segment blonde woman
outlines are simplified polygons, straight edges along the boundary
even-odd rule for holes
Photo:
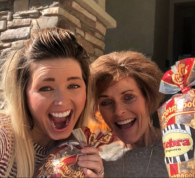
[[[17,51],[9,58],[5,62],[2,69],[2,80],[3,98],[5,102],[5,110],[0,119],[0,177],[32,177],[36,171],[42,164],[50,152],[59,140],[69,140],[71,136],[71,131],[75,128],[80,127],[84,123],[85,107],[87,100],[86,96],[89,76],[89,69],[88,56],[85,50],[77,41],[73,33],[68,30],[57,28],[43,29],[34,33],[24,48]],[[78,164],[79,166],[84,167],[84,172],[87,177],[103,177],[97,172],[102,172],[103,168],[102,161],[95,148],[86,147],[81,151],[88,154],[87,158],[83,161],[81,155]]]

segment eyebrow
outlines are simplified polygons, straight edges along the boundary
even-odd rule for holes
[[[84,80],[80,77],[74,76],[72,77],[70,77],[67,79],[68,81],[73,80]]]
[[[82,78],[81,77],[73,76],[74,77],[70,77],[66,80],[68,81],[73,80],[82,80]],[[44,78],[43,81],[55,81],[55,78]]]
[[[43,81],[55,81],[55,79],[53,78],[44,78]]]
[[[129,89],[124,91],[120,94],[125,94],[125,93],[130,91],[131,92],[135,91],[133,90]]]
[[[109,96],[106,95],[102,95],[98,96],[98,98],[104,98]]]
[[[98,98],[102,98],[109,97],[108,95],[102,95],[98,96]],[[124,91],[120,94],[125,94],[125,93],[130,91],[131,92],[134,90],[126,90]]]

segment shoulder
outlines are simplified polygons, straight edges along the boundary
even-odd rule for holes
[[[126,177],[145,177],[143,176],[150,177],[159,177],[160,174],[163,177],[168,177],[168,175],[164,160],[164,152],[163,148],[162,143],[159,143],[153,146],[135,148],[130,150],[125,151],[121,150],[120,151],[123,155],[117,158],[119,159],[113,161],[109,160],[104,160],[105,174],[105,176],[112,177],[116,177],[120,175],[124,175]],[[108,151],[107,154],[110,154],[110,151]]]
[[[8,137],[6,136],[10,136],[14,133],[13,132],[12,130],[13,130],[11,125],[11,121],[10,117],[6,115],[0,114],[0,137],[3,136]]]
[[[11,121],[9,117],[5,115],[1,115],[0,113],[0,150],[1,150],[0,154],[3,154],[5,152],[3,151],[8,151],[11,146],[13,143],[13,130],[11,126]],[[0,155],[1,156],[3,155]],[[1,160],[1,157],[0,158]]]

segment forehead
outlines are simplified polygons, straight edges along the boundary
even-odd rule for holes
[[[124,90],[122,89],[128,88],[132,90],[137,90],[139,89],[137,83],[134,78],[130,77],[125,77],[127,78],[122,78],[117,81],[115,81],[111,83],[110,84],[105,91],[113,90],[117,89],[116,88],[120,90],[120,89]]]
[[[79,64],[76,60],[70,58],[66,58],[64,59],[50,59],[42,60],[38,62],[33,63],[30,67],[30,76],[31,80],[32,78],[36,80],[42,80],[45,78],[50,77],[58,79],[65,79],[71,77],[76,77],[83,78],[82,74],[82,70]]]
[[[112,74],[114,75],[110,74],[107,74],[98,79],[97,83],[96,84],[98,94],[100,94],[106,90],[120,81],[124,80],[125,79],[130,78],[134,79],[125,73],[124,75],[124,73],[122,74],[118,73],[118,76],[117,73]]]
[[[80,66],[79,62],[72,58],[53,58],[51,59],[44,59],[40,61],[38,61],[31,63],[30,67],[31,71],[32,72],[36,70],[41,68],[44,69],[44,68],[50,70],[59,70],[70,69],[74,69],[75,67],[75,72],[77,68],[78,69],[82,70]]]

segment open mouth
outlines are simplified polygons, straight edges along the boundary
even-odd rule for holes
[[[136,119],[136,118],[132,119],[129,119],[121,121],[116,122],[116,125],[120,128],[129,128],[130,127],[135,123]]]
[[[58,130],[61,130],[67,127],[70,121],[71,115],[72,115],[71,110],[69,110],[65,112],[53,112],[49,114],[49,117],[54,128]]]

